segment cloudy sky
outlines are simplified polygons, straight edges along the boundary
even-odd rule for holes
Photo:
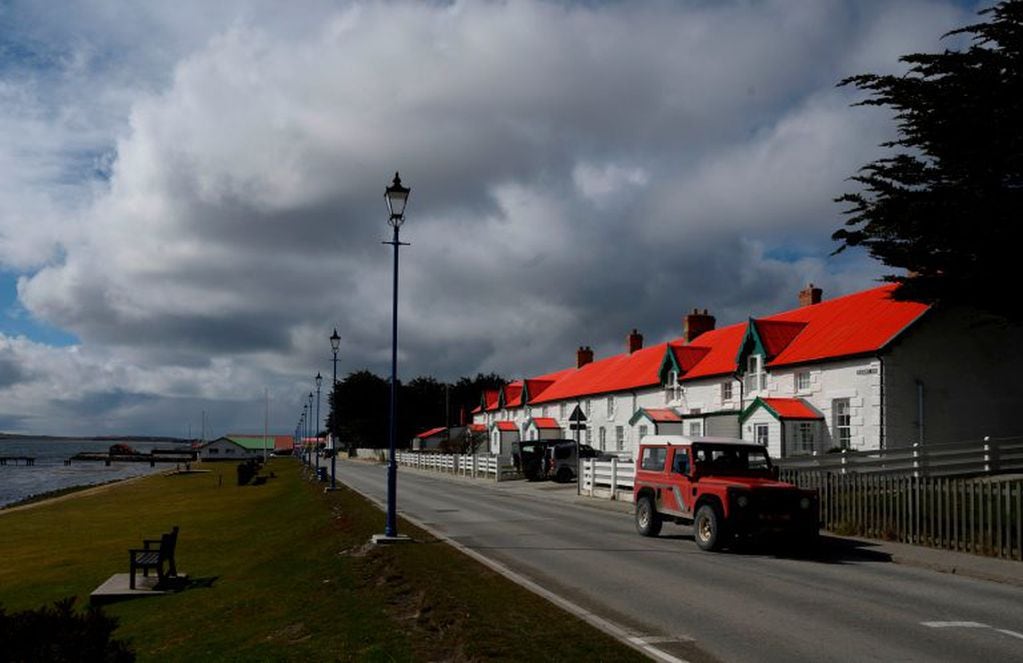
[[[400,301],[400,376],[431,374],[441,379],[496,370],[512,379],[566,367],[580,344],[592,345],[598,357],[623,351],[626,332],[637,327],[650,343],[678,336],[684,311],[707,307],[721,325],[792,307],[799,289],[812,280],[829,297],[870,287],[885,270],[859,251],[830,257],[842,210],[832,199],[852,187],[846,178],[882,152],[877,146],[894,130],[887,111],[849,107],[860,95],[835,83],[855,73],[899,71],[899,54],[941,49],[941,33],[972,21],[976,6],[961,2],[822,1],[660,2],[160,2],[85,0],[72,3],[0,0],[0,431],[59,434],[197,434],[204,409],[213,433],[262,429],[264,393],[269,389],[271,428],[291,433],[317,372],[331,376],[330,332],[336,325],[342,337],[340,373],[366,368],[387,375],[390,355],[391,253],[383,191],[397,169],[412,191],[402,238]]]

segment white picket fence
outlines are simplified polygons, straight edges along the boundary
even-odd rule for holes
[[[500,463],[498,457],[487,454],[449,454],[406,452],[396,452],[396,462],[400,465],[418,469],[438,471],[474,478],[485,478],[499,481],[516,475],[515,467],[508,463]]]
[[[632,502],[633,498],[633,490],[635,474],[635,464],[632,460],[614,459],[607,461],[600,461],[592,459],[580,460],[579,485],[580,494],[593,497]]]

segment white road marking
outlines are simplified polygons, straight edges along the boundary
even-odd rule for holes
[[[997,628],[981,623],[969,621],[933,621],[931,622],[921,622],[921,625],[933,628],[968,628],[991,629],[999,633],[1023,640],[1023,633],[1010,630]]]

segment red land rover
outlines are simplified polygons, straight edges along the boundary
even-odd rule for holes
[[[665,520],[683,524],[693,524],[695,542],[702,550],[719,550],[734,538],[779,533],[800,544],[812,545],[816,542],[819,526],[819,499],[816,491],[800,489],[789,483],[780,481],[764,447],[750,442],[725,438],[691,438],[674,435],[645,436],[639,447],[634,488],[636,530],[643,536],[657,536]]]

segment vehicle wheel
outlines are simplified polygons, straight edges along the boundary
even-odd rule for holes
[[[703,551],[718,551],[724,544],[727,538],[724,529],[723,518],[715,507],[705,503],[697,511],[693,523],[694,538],[696,543]]]
[[[654,537],[660,533],[662,525],[662,518],[657,512],[652,499],[649,496],[639,497],[636,507],[635,515],[636,529],[641,536]]]
[[[562,483],[567,483],[572,481],[574,477],[573,472],[567,467],[563,467],[558,470],[556,477],[556,481]]]

